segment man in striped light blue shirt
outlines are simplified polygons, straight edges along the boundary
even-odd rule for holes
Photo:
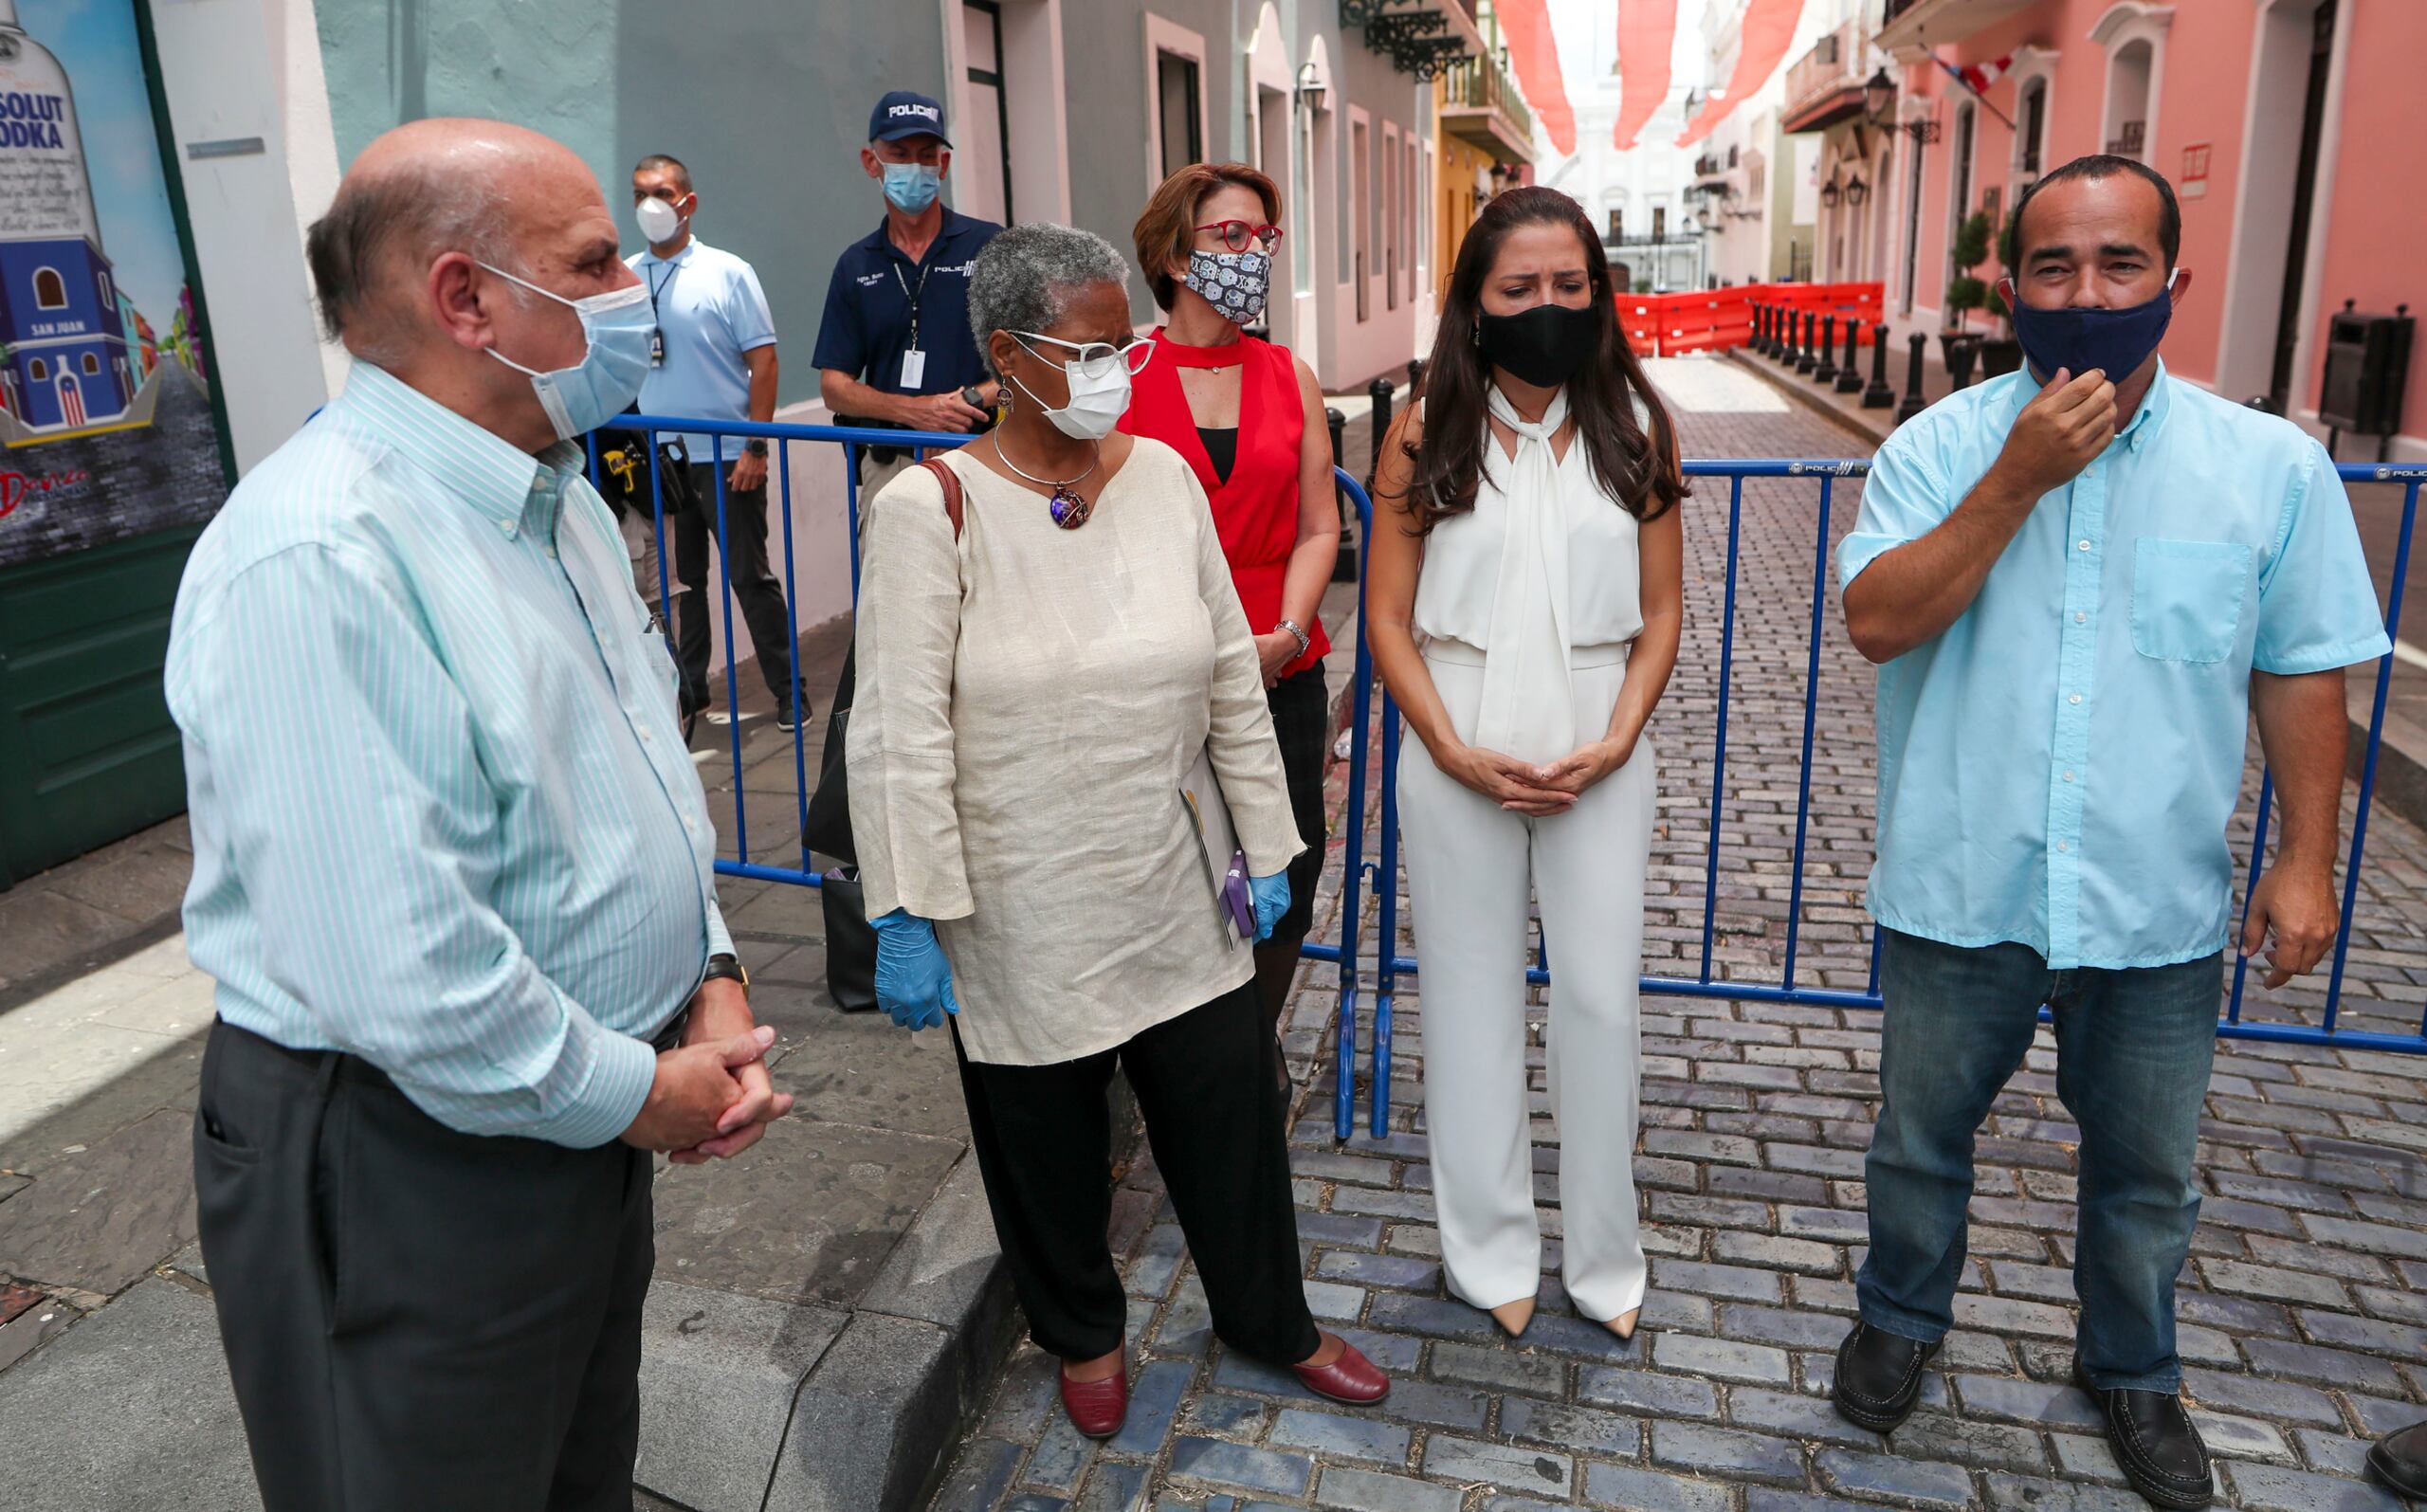
[[[2215,1046],[2234,861],[2227,842],[2254,711],[2282,811],[2277,859],[2250,895],[2240,952],[2267,954],[2271,987],[2314,966],[2336,932],[2333,871],[2345,735],[2344,668],[2390,650],[2347,499],[2325,450],[2295,428],[2171,377],[2156,352],[2190,272],[2175,266],[2181,221],[2169,185],[2139,161],[2100,155],[2069,163],[2037,181],[2015,208],[2009,305],[2030,368],[1957,393],[1897,430],[1880,450],[1838,561],[1850,637],[1879,665],[1878,855],[1868,901],[1883,930],[1881,1110],[1866,1166],[1870,1248],[1856,1283],[1860,1321],[1838,1354],[1832,1397],[1852,1422],[1884,1434],[1913,1409],[1963,1274],[1975,1131],[2033,1045],[2043,1002],[2053,1011],[2056,1095],[2080,1127],[2073,1284],[2081,1302],[2073,1369],[2130,1484],[2153,1505],[2186,1511],[2210,1504],[2213,1472],[2180,1394],[2174,1293],[2200,1206],[2194,1161]]]
[[[673,664],[633,590],[615,525],[565,438],[601,403],[620,410],[616,319],[635,286],[593,177],[547,137],[487,121],[423,121],[386,135],[362,154],[310,239],[325,319],[356,358],[344,392],[245,480],[193,552],[177,602],[166,680],[186,744],[196,866],[185,911],[191,955],[219,984],[194,1135],[201,1235],[264,1499],[269,1508],[628,1508],[637,1435],[638,1315],[650,1272],[650,1150],[690,1162],[743,1149],[791,1101],[773,1092],[713,884],[714,829],[677,721]]]

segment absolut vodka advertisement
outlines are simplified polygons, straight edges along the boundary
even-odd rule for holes
[[[131,0],[0,0],[0,568],[210,518],[227,492],[184,256],[172,214]]]

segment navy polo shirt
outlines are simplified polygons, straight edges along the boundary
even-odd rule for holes
[[[983,382],[987,374],[970,326],[967,302],[968,278],[976,254],[1003,228],[945,209],[942,227],[922,260],[914,263],[890,241],[885,224],[844,250],[834,268],[812,358],[814,367],[840,371],[885,393],[935,395]],[[922,378],[915,386],[902,383],[903,354],[912,347],[913,303],[917,308],[918,346],[925,355]]]

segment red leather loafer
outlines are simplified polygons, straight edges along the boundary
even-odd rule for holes
[[[1354,1346],[1343,1341],[1341,1355],[1330,1364],[1319,1367],[1300,1363],[1291,1367],[1300,1380],[1308,1390],[1333,1400],[1359,1406],[1381,1401],[1390,1391],[1388,1378]]]
[[[1074,1426],[1084,1435],[1093,1439],[1107,1439],[1119,1433],[1124,1423],[1129,1392],[1125,1367],[1108,1378],[1090,1382],[1075,1381],[1064,1372],[1060,1381],[1062,1400]]]

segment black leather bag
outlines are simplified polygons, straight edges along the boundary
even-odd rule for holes
[[[855,868],[840,867],[824,872],[820,890],[825,937],[825,956],[828,989],[838,1009],[846,1012],[873,1011],[878,1006],[874,984],[878,935],[866,915],[863,888]]]
[[[855,647],[848,647],[841,673],[829,706],[830,712],[823,746],[818,779],[810,798],[803,832],[803,843],[811,849],[850,866],[856,866],[856,854],[851,827],[845,762],[849,723],[853,697]]]

